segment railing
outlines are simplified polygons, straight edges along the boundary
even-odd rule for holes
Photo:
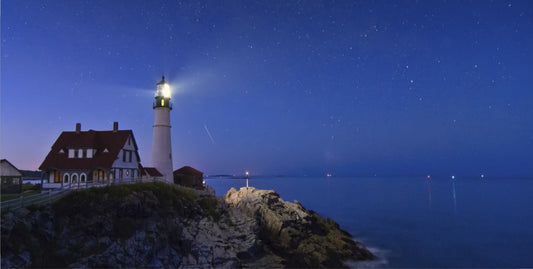
[[[60,183],[44,183],[42,187],[48,190],[41,193],[27,196],[21,196],[17,198],[2,202],[0,207],[2,212],[9,210],[14,210],[32,205],[45,205],[55,201],[72,191],[81,189],[103,187],[111,185],[116,185],[131,184],[141,182],[148,182],[163,181],[157,178],[132,178],[134,179],[123,180],[112,182],[106,182],[102,183],[98,182],[88,182],[79,184],[64,184],[62,188]]]
[[[50,190],[47,192],[26,196],[21,196],[18,198],[5,201],[1,203],[1,211],[14,210],[32,205],[45,205],[53,202],[57,200],[65,195],[71,191],[71,189],[62,189],[58,191],[54,191]]]

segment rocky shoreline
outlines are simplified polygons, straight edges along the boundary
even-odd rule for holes
[[[28,208],[2,214],[1,268],[48,267],[91,268],[96,267],[199,267],[203,268],[222,267],[346,267],[345,262],[349,260],[370,260],[374,257],[367,249],[353,240],[351,235],[340,229],[338,224],[330,219],[324,219],[314,212],[306,209],[300,204],[283,201],[275,191],[250,188],[232,189],[223,197],[202,194],[190,189],[162,183],[144,183],[138,184],[105,187],[73,192],[49,206]]]

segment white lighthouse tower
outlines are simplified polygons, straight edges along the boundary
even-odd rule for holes
[[[163,175],[166,182],[173,183],[173,170],[172,157],[171,138],[170,111],[172,110],[172,106],[170,102],[171,96],[170,86],[165,80],[164,75],[161,81],[157,85],[157,89],[153,106],[155,116],[154,121],[153,130],[152,153],[152,166],[156,168]]]

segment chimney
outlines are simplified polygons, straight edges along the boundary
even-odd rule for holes
[[[76,123],[76,133],[79,134],[81,130],[81,123]]]
[[[118,122],[114,122],[113,125],[113,132],[117,132],[118,130]]]

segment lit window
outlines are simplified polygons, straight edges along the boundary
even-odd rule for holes
[[[162,99],[161,102],[161,106],[164,106],[164,99]]]
[[[54,183],[60,183],[61,181],[61,173],[59,171],[55,170],[54,175]]]

